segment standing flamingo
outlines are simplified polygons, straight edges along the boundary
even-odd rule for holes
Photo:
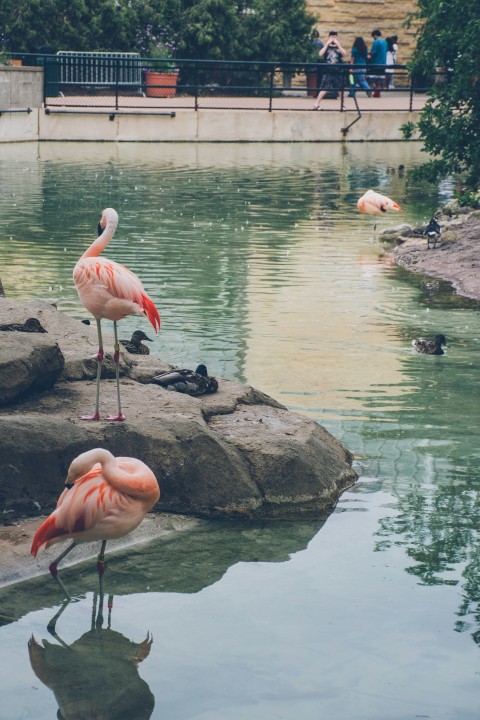
[[[103,210],[99,226],[100,235],[83,254],[75,266],[73,272],[73,278],[80,300],[96,319],[99,347],[97,356],[96,405],[94,414],[81,417],[86,420],[100,420],[99,407],[100,379],[104,354],[101,327],[101,319],[105,318],[113,321],[115,338],[114,351],[114,359],[116,367],[116,376],[118,411],[116,416],[107,416],[107,420],[120,421],[125,419],[121,409],[119,371],[120,348],[117,332],[117,321],[131,314],[146,315],[157,333],[160,327],[160,317],[156,306],[146,293],[139,278],[125,266],[103,257],[98,257],[112,239],[118,223],[118,214],[112,207]]]
[[[370,189],[366,191],[364,195],[357,201],[357,207],[360,212],[368,214],[379,214],[387,212],[389,210],[394,210],[398,212],[402,211],[401,207],[394,201],[388,197]],[[376,221],[374,227],[374,233],[376,229]]]
[[[102,540],[97,562],[101,585],[105,568],[104,554],[107,540],[115,539],[124,536],[136,528],[161,496],[157,480],[150,468],[138,459],[126,457],[115,457],[106,449],[96,448],[81,454],[73,460],[69,468],[64,490],[58,500],[56,508],[37,530],[32,541],[31,552],[35,558],[41,546],[48,547],[67,538],[74,540],[49,566],[50,572],[69,598],[68,592],[58,576],[57,564],[79,543]]]

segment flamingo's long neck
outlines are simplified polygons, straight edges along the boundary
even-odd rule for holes
[[[87,249],[83,254],[80,259],[83,259],[100,255],[107,246],[113,237],[118,223],[118,219],[113,217],[107,217],[106,225],[102,233]]]
[[[80,455],[72,464],[69,471],[69,476],[71,471],[76,475],[81,472],[82,476],[88,473],[97,462],[101,464],[103,476],[115,489],[140,500],[148,500],[149,496],[158,499],[159,494],[158,485],[154,475],[149,468],[139,461],[133,460],[130,468],[129,458],[122,458],[121,464],[108,450],[101,448],[95,448]]]

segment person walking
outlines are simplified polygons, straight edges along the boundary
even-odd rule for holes
[[[333,91],[338,91],[341,79],[340,70],[340,66],[347,53],[338,41],[338,35],[336,31],[330,31],[328,40],[319,53],[319,57],[323,58],[326,66],[324,70],[320,86],[320,91],[316,99],[314,109],[319,109],[320,102],[327,93]]]
[[[397,41],[398,39],[396,35],[386,38],[387,48],[386,60],[385,77],[385,85],[386,89],[394,89],[394,72],[393,67],[396,63],[398,47]]]
[[[351,73],[353,81],[353,83],[350,88],[349,97],[355,97],[356,89],[363,88],[370,97],[371,93],[371,89],[366,79],[366,70],[368,50],[363,37],[356,37],[352,47],[350,64],[353,65],[359,66],[358,69],[353,68]]]
[[[380,91],[384,85],[384,78],[386,62],[387,48],[387,43],[382,37],[382,32],[378,29],[374,29],[371,34],[373,40],[368,59],[369,63],[373,66],[372,71],[372,84],[374,88],[373,97],[380,97]]]

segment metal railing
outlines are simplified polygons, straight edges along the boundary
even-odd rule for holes
[[[59,83],[67,85],[100,86],[118,85],[123,88],[127,87],[136,90],[141,89],[142,79],[142,62],[139,53],[119,53],[99,52],[81,53],[74,51],[59,51],[56,56],[59,60]]]
[[[187,109],[228,109],[282,111],[308,111],[314,109],[315,101],[325,73],[331,72],[331,66],[320,63],[294,63],[219,61],[175,59],[173,72],[172,61],[143,58],[131,53],[83,53],[62,52],[55,54],[22,56],[23,64],[44,65],[44,102],[46,108],[54,109],[60,105],[65,110],[96,108],[118,111],[133,109],[152,110],[156,108]],[[426,94],[433,83],[441,81],[442,77],[414,77],[405,65],[391,65],[393,84],[368,93],[359,88],[355,89],[355,98],[351,97],[351,80],[360,67],[343,64],[335,70],[333,86],[322,101],[321,109],[344,112],[349,110],[376,111],[411,111],[423,106]],[[384,78],[384,67],[369,66],[365,67],[367,79],[374,77]]]

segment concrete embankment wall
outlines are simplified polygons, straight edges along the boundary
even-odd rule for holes
[[[361,117],[344,135],[341,131],[357,119],[357,112],[286,110],[279,111],[228,109],[176,109],[172,112],[159,110],[148,112],[144,110],[133,114],[127,111],[99,112],[98,108],[53,109],[50,113],[42,107],[43,68],[1,67],[0,72],[0,142],[40,141],[167,142],[317,142],[354,141],[385,141],[402,139],[401,126],[404,122],[418,120],[419,111],[363,111]]]

